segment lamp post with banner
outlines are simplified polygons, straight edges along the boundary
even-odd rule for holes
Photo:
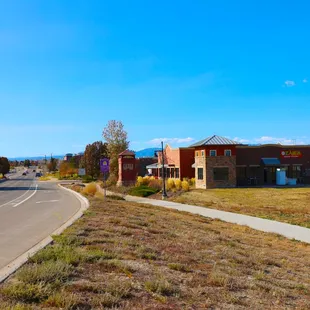
[[[109,159],[105,158],[101,159],[100,160],[100,170],[103,174],[104,188],[104,198],[106,198],[106,179],[107,173],[109,173],[110,168],[110,164]]]

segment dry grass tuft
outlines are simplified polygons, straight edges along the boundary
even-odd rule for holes
[[[94,183],[91,183],[87,184],[83,190],[83,193],[87,195],[95,195],[97,191],[97,187],[96,183],[92,182]]]

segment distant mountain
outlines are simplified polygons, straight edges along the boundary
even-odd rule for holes
[[[19,161],[23,161],[27,159],[32,160],[41,160],[45,159],[45,156],[34,156],[32,157],[21,157],[7,158],[11,161],[15,161],[15,160]],[[59,159],[63,159],[64,155],[52,155],[53,158]],[[51,156],[46,156],[47,161],[50,157]]]
[[[135,152],[136,156],[136,158],[147,157],[153,157],[155,156],[155,152],[160,150],[162,149],[156,148],[148,148],[138,151]]]

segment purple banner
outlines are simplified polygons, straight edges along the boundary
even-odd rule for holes
[[[109,159],[105,158],[104,159],[100,159],[100,170],[102,173],[106,173],[109,172]]]

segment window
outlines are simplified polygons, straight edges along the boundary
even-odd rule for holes
[[[203,149],[201,152],[201,156],[204,157],[205,155],[205,153]]]
[[[227,156],[231,156],[231,150],[229,149],[230,150],[225,150],[224,155]]]
[[[197,158],[199,156],[199,152],[197,150],[196,154]]]
[[[221,168],[214,168],[213,171],[213,177],[215,181],[224,181],[228,180],[229,176],[229,169],[228,167],[225,167]]]
[[[197,171],[198,169],[197,173],[198,171],[198,180],[203,180],[203,168],[198,168]]]
[[[217,156],[217,151],[215,150],[210,150],[210,153],[209,153],[211,157]]]
[[[175,178],[179,178],[180,177],[179,174],[179,168],[175,168]]]

